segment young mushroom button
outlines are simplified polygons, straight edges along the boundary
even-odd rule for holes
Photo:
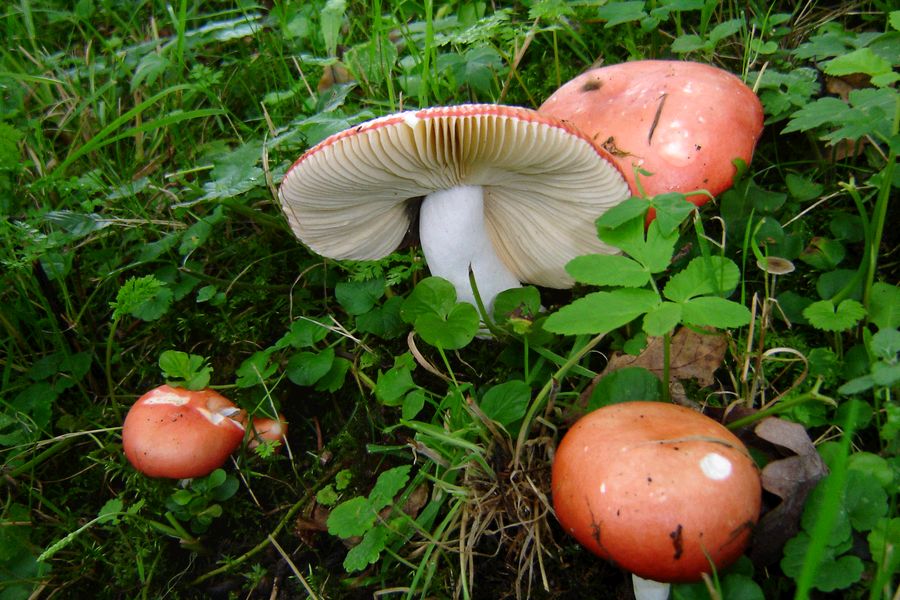
[[[608,154],[570,126],[529,109],[492,105],[466,105],[405,112],[375,119],[329,137],[303,154],[286,174],[279,191],[280,203],[294,234],[314,252],[336,259],[377,260],[397,249],[418,216],[420,241],[430,272],[454,283],[459,300],[475,303],[468,274],[471,269],[480,295],[488,311],[496,294],[525,282],[553,288],[568,288],[574,283],[563,268],[570,259],[583,254],[617,252],[597,239],[594,222],[599,215],[630,196],[627,184]]]

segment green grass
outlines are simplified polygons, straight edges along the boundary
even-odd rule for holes
[[[711,63],[741,76],[763,99],[768,124],[744,178],[679,229],[675,263],[655,276],[660,286],[697,256],[720,256],[740,266],[740,292],[730,297],[753,311],[752,325],[728,328],[728,350],[709,388],[684,379],[687,396],[714,409],[733,405],[743,410],[740,426],[772,413],[803,425],[833,473],[789,519],[798,533],[765,564],[744,559],[709,582],[714,597],[896,599],[900,583],[898,310],[897,155],[900,100],[895,76],[900,56],[900,14],[878,0],[850,5],[782,2],[569,2],[549,0],[520,3],[335,1],[254,3],[64,2],[18,0],[0,12],[0,452],[3,517],[0,533],[1,597],[271,597],[369,597],[380,589],[408,597],[481,597],[494,592],[537,598],[624,597],[628,581],[616,568],[587,556],[557,525],[549,505],[549,469],[555,445],[579,410],[636,394],[669,395],[647,371],[588,388],[614,352],[638,352],[645,342],[640,319],[613,330],[564,335],[542,330],[540,315],[498,322],[499,342],[465,337],[453,350],[433,329],[402,319],[401,306],[427,312],[444,297],[413,247],[376,262],[336,262],[315,256],[292,236],[274,194],[285,171],[303,151],[332,133],[401,108],[476,102],[538,106],[555,88],[599,60],[609,64],[644,58],[681,58]],[[242,448],[225,467],[226,482],[195,481],[188,490],[137,474],[121,453],[120,422],[134,399],[164,381],[159,356],[172,349],[205,358],[213,386],[252,413],[284,412],[291,425],[288,447],[277,453]],[[526,290],[514,305],[558,311],[595,289],[582,285],[573,291]],[[348,549],[342,505],[362,510],[361,544]],[[798,270],[775,279],[756,266],[766,255],[790,259]],[[678,586],[675,598],[710,598],[706,585]],[[759,444],[760,460],[774,457],[771,445]],[[846,102],[835,94],[846,83]]]

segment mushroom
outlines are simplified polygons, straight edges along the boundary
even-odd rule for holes
[[[689,193],[703,188],[714,197],[731,186],[736,172],[732,161],[737,158],[749,163],[763,127],[763,108],[756,94],[733,74],[706,64],[681,61],[643,60],[591,69],[563,85],[537,110],[542,113],[562,120],[578,128],[611,153],[624,174],[634,194],[651,196],[671,192]],[[694,194],[688,198],[698,206],[710,198],[704,194]],[[652,173],[641,177],[639,188],[635,168]]]
[[[281,206],[294,233],[313,251],[335,259],[376,260],[397,249],[418,217],[419,238],[430,272],[454,283],[459,300],[476,304],[468,274],[471,267],[480,297],[488,311],[496,294],[525,282],[552,288],[567,288],[574,283],[563,268],[568,261],[581,254],[618,252],[598,240],[594,222],[600,214],[630,196],[626,182],[608,154],[571,126],[526,108],[492,105],[465,105],[404,112],[375,119],[331,136],[304,153],[287,172],[279,190]]]
[[[761,485],[759,471],[742,442],[718,422],[688,408],[665,403],[636,401],[610,405],[589,413],[574,424],[559,444],[552,467],[552,493],[555,512],[561,526],[588,550],[633,573],[636,599],[666,598],[669,583],[696,581],[714,568],[724,568],[742,555],[761,510]]]
[[[141,396],[130,409],[125,419],[122,434],[124,455],[137,470],[151,477],[179,479],[205,476],[223,464],[231,453],[240,445],[244,435],[244,428],[241,424],[241,411],[230,400],[210,389],[196,391],[162,385]]]
[[[265,442],[277,442],[276,451],[283,445],[286,439],[288,428],[288,424],[283,415],[279,413],[276,418],[254,416],[251,420],[251,435],[248,444],[249,449],[253,449]]]

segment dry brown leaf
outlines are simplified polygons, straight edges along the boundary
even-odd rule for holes
[[[750,556],[758,564],[772,564],[780,559],[783,545],[799,531],[800,521],[807,495],[828,472],[827,468],[802,425],[771,417],[763,420],[754,429],[755,436],[782,449],[790,450],[794,455],[767,463],[761,474],[763,489],[781,498],[780,503],[761,518],[754,531],[753,545]]]
[[[727,347],[727,339],[721,333],[701,333],[688,328],[681,328],[672,338],[670,346],[670,368],[669,373],[671,379],[692,379],[702,386],[708,386],[714,384],[714,373],[722,363]],[[638,356],[615,354],[601,376],[621,368],[635,366],[644,367],[662,380],[664,368],[664,345],[662,337],[652,337],[644,351]]]

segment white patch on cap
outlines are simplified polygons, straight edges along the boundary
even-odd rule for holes
[[[727,479],[731,475],[732,469],[732,464],[726,457],[714,452],[706,454],[701,460],[699,464],[701,469],[705,476],[712,480],[719,481]]]
[[[180,406],[184,405],[190,400],[189,396],[175,393],[153,390],[144,398],[143,403],[146,404],[164,404]]]
[[[605,482],[602,482],[600,486],[600,492],[601,494],[605,494],[606,492],[606,486]]]

